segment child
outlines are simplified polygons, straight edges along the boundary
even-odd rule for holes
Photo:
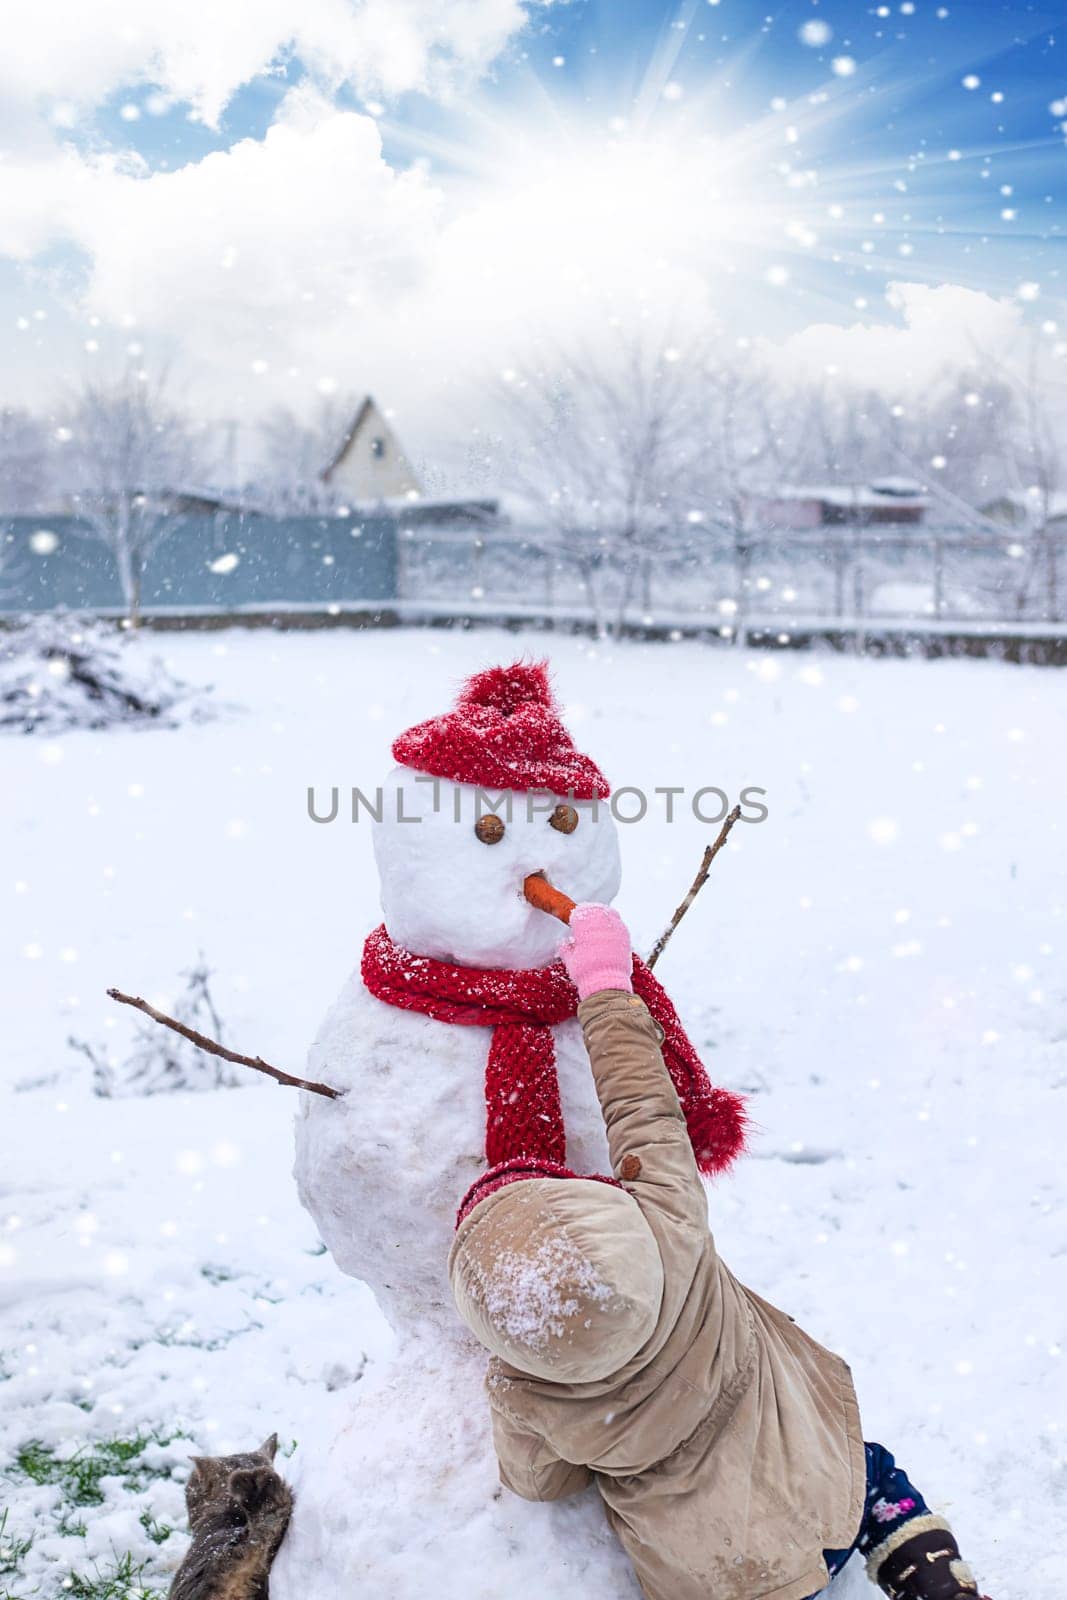
[[[879,1445],[864,1445],[850,1369],[780,1312],[738,1282],[719,1258],[708,1227],[706,1198],[676,1094],[658,1049],[662,1033],[632,989],[630,936],[617,913],[600,905],[577,906],[561,956],[581,999],[579,1013],[606,1128],[614,1180],[537,1175],[537,1162],[516,1161],[514,1182],[495,1179],[469,1195],[449,1258],[450,1281],[460,1315],[492,1356],[487,1380],[503,1484],[532,1501],[576,1494],[594,1480],[648,1600],[808,1600],[858,1548],[867,1558],[868,1575],[894,1600],[977,1600],[977,1587],[950,1531]]]

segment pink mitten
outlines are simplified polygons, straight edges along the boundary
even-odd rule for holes
[[[595,903],[584,903],[576,906],[571,914],[569,924],[572,936],[560,949],[560,957],[582,1000],[599,991],[610,989],[632,992],[632,951],[629,933],[618,912],[610,907]]]

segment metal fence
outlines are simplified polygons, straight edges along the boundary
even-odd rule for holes
[[[339,604],[388,604],[396,599],[396,518],[389,515],[277,517],[222,512],[178,517],[146,561],[142,599],[144,613],[193,613],[226,614],[244,610],[327,609]],[[124,599],[115,562],[111,554],[76,517],[11,517],[0,519],[0,613],[38,612],[60,608],[96,612],[123,611]]]
[[[182,517],[153,554],[146,569],[143,602],[145,614],[297,613],[328,616],[344,610],[407,616],[561,619],[583,625],[717,629],[725,635],[815,627],[947,628],[953,625],[1067,629],[1067,535],[980,537],[968,530],[890,527],[744,535],[706,526],[624,555],[608,548],[517,530],[407,524],[400,513],[282,518],[228,514]],[[112,557],[74,518],[0,520],[0,614],[65,608],[121,612],[123,597]]]
[[[596,615],[599,620],[641,623],[703,620],[726,631],[794,623],[1059,624],[1067,620],[1061,577],[1067,577],[1067,535],[981,537],[966,529],[883,528],[747,535],[711,530],[628,556],[533,534],[479,534],[402,528],[398,542],[398,598],[476,612],[497,610],[545,615]]]

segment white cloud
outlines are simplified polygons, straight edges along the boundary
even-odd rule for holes
[[[495,117],[481,104],[472,108],[474,178],[437,180],[419,165],[403,170],[386,162],[375,119],[337,106],[327,86],[342,77],[397,88],[482,68],[526,14],[517,0],[307,0],[300,13],[298,45],[312,76],[286,94],[265,137],[248,138],[173,171],[151,170],[137,157],[63,145],[64,130],[41,123],[0,161],[0,252],[33,265],[50,246],[74,247],[84,268],[76,290],[67,289],[71,343],[53,362],[55,377],[32,372],[38,400],[93,349],[92,364],[143,345],[148,366],[166,357],[206,414],[247,419],[279,401],[306,410],[323,394],[370,390],[400,411],[400,431],[423,443],[487,413],[486,384],[545,335],[560,349],[594,342],[608,325],[672,328],[671,343],[684,343],[686,327],[718,320],[730,338],[793,297],[764,283],[792,239],[807,244],[812,196],[725,139],[680,124],[673,139],[609,132],[598,122]],[[215,117],[241,82],[278,59],[283,19],[294,41],[297,24],[272,0],[228,0],[221,15],[192,0],[180,10],[169,0],[99,0],[108,13],[80,58],[66,36],[53,56],[27,24],[0,75],[24,69],[34,93],[86,104],[119,87],[127,99],[131,73]],[[769,350],[783,370],[917,384],[975,347],[1002,352],[1019,332],[1025,307],[958,287],[895,284],[878,323],[811,326]]]
[[[325,323],[338,331],[359,307],[383,316],[421,281],[428,239],[436,232],[441,196],[417,169],[399,173],[383,159],[378,125],[368,116],[334,110],[297,94],[262,141],[247,139],[175,172],[110,178],[98,205],[77,216],[77,235],[93,264],[85,300],[94,313],[113,323],[131,318],[150,327],[186,332],[204,350],[232,340],[238,348],[252,330],[265,355],[299,348],[305,329]]]
[[[441,195],[420,170],[401,171],[386,164],[373,120],[338,108],[333,99],[341,85],[383,100],[410,90],[446,97],[479,78],[534,13],[555,0],[300,0],[93,0],[49,0],[12,18],[0,58],[0,254],[23,263],[54,318],[46,328],[56,372],[48,379],[27,340],[8,371],[8,397],[44,397],[85,351],[120,354],[134,322],[152,360],[165,351],[214,410],[244,409],[374,382],[393,393],[397,366],[413,362],[405,329],[416,318],[435,349],[456,332],[417,295],[436,261],[442,225]],[[173,171],[153,170],[137,155],[100,144],[93,112],[109,101],[157,115],[176,103],[213,126],[241,86],[280,67],[296,57],[304,77],[285,95],[270,131]],[[61,249],[42,274],[36,270],[42,251]],[[104,323],[86,342],[85,316]],[[70,328],[64,356],[60,324]]]
[[[0,63],[0,93],[28,107],[45,101],[69,120],[69,107],[97,107],[119,90],[147,84],[190,106],[197,117],[214,125],[237,89],[294,55],[328,88],[348,82],[361,90],[393,94],[411,90],[434,90],[453,80],[478,77],[528,19],[525,0],[300,0],[143,0],[50,0],[49,4],[25,5],[7,21]]]
[[[419,165],[401,171],[384,160],[378,125],[370,116],[339,110],[326,96],[302,88],[289,93],[264,139],[247,139],[170,173],[66,150],[57,157],[0,168],[0,249],[27,260],[56,241],[75,245],[86,263],[77,308],[102,321],[101,358],[122,349],[133,325],[150,352],[166,350],[212,412],[252,414],[278,401],[305,408],[321,393],[370,388],[435,432],[452,423],[456,390],[488,379],[545,332],[558,343],[595,338],[613,316],[626,324],[684,307],[695,323],[711,310],[708,268],[737,220],[731,208],[689,205],[692,194],[708,188],[707,160],[670,147],[633,150],[609,141],[574,149],[509,143],[508,129],[497,129],[496,172],[480,184],[441,190]]]
[[[282,400],[301,406],[333,386],[344,392],[377,382],[387,395],[399,386],[389,377],[411,360],[404,332],[412,303],[422,303],[441,231],[442,195],[419,168],[398,172],[384,160],[378,126],[372,117],[338,109],[308,93],[295,91],[262,141],[246,139],[173,172],[147,172],[105,160],[86,162],[69,150],[58,160],[0,173],[0,248],[26,258],[57,239],[76,245],[87,263],[80,310],[100,320],[102,357],[121,351],[135,326],[137,341],[170,358],[210,409],[250,413]]]
[[[947,366],[971,362],[981,357],[1005,358],[1018,343],[1023,320],[1018,304],[954,284],[934,286],[899,281],[890,285],[886,298],[886,312],[893,320],[863,322],[850,325],[812,324],[767,351],[777,367],[785,373],[812,378],[833,372],[846,381],[909,389],[926,384]]]

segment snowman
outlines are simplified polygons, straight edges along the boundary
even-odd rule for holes
[[[373,831],[384,921],[323,1024],[310,1053],[310,1075],[345,1091],[337,1101],[304,1094],[297,1121],[296,1176],[301,1195],[338,1267],[371,1287],[396,1336],[391,1356],[375,1364],[356,1390],[351,1413],[333,1440],[308,1442],[297,1457],[296,1512],[271,1578],[274,1600],[336,1600],[341,1595],[386,1600],[497,1600],[528,1585],[549,1596],[571,1592],[588,1600],[638,1600],[637,1580],[607,1527],[595,1490],[558,1504],[530,1505],[500,1489],[483,1386],[485,1358],[455,1313],[445,1269],[458,1209],[521,1172],[513,1153],[536,1153],[542,1171],[608,1173],[607,1147],[573,998],[556,956],[566,928],[528,900],[523,886],[539,873],[576,901],[611,902],[621,882],[618,841],[603,773],[572,743],[552,695],[545,663],[519,663],[478,673],[464,685],[452,710],[399,736]],[[711,1088],[663,992],[643,968],[646,997],[666,1029],[665,1050],[694,1138],[707,1144],[705,1170],[722,1170],[740,1145],[741,1115],[735,1097]]]

